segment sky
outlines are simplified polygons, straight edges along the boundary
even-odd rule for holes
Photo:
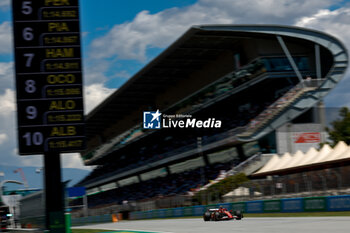
[[[116,0],[80,0],[80,21],[81,26],[84,84],[85,114],[90,111],[166,48],[193,25],[208,24],[276,24],[300,26],[318,30],[335,35],[350,49],[350,1],[332,0],[200,0],[130,0],[126,1]],[[12,25],[10,0],[0,0],[0,165],[31,166],[42,166],[42,155],[19,156],[17,146],[15,91],[13,47],[12,36]],[[350,74],[348,71],[343,80],[325,99],[326,107],[335,107],[350,106]],[[92,169],[84,166],[77,153],[62,154],[62,167],[73,168]]]

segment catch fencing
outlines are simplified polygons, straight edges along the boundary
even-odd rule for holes
[[[350,195],[345,195],[341,196],[314,197],[298,198],[290,198],[270,200],[262,200],[216,204],[212,205],[199,205],[195,206],[153,210],[130,212],[130,219],[136,220],[137,219],[143,219],[166,218],[179,217],[202,216],[206,209],[211,208],[218,208],[221,206],[228,209],[239,210],[243,211],[245,213],[282,213],[305,212],[335,211],[350,211]]]

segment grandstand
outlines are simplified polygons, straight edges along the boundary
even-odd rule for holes
[[[244,184],[240,189],[245,189],[250,191],[245,193],[238,193],[238,189],[233,192],[224,195],[224,200],[227,202],[260,199],[284,198],[299,197],[326,196],[335,195],[350,195],[350,180],[348,176],[350,169],[350,147],[341,141],[333,148],[326,144],[318,150],[312,147],[305,154],[299,150],[295,154],[285,153],[283,155],[273,154],[262,168],[251,174],[251,181]]]
[[[218,177],[221,171],[228,171],[235,167],[246,167],[246,160],[259,152],[270,153],[278,152],[276,131],[286,123],[318,123],[313,109],[323,98],[343,77],[348,63],[348,52],[341,42],[332,36],[321,32],[303,28],[273,25],[205,25],[192,27],[157,57],[137,73],[86,117],[87,150],[80,154],[86,165],[98,165],[95,169],[76,186],[86,186],[89,192],[89,208],[139,201],[148,201],[175,195],[182,195],[199,188]],[[163,115],[186,114],[198,119],[214,118],[222,122],[221,128],[177,128],[143,129],[143,111],[160,111]],[[255,163],[255,170],[263,165]]]

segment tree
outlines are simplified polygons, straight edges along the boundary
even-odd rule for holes
[[[329,134],[329,136],[333,143],[332,146],[336,145],[339,141],[343,141],[347,144],[349,145],[350,143],[350,110],[346,107],[344,107],[339,110],[339,113],[340,119],[334,120],[331,124],[331,129],[327,127],[326,130]]]

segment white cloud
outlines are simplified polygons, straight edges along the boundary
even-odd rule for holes
[[[16,108],[14,99],[15,95],[14,91],[10,89],[6,89],[3,94],[0,91],[0,135],[7,135],[2,137],[2,141],[1,146],[1,152],[0,159],[2,164],[11,165],[17,165],[22,164],[20,158],[17,153],[15,154],[13,153],[17,147],[16,128],[16,121],[15,110]]]
[[[0,115],[7,116],[13,115],[14,112],[16,108],[15,103],[15,95],[14,91],[10,89],[6,89],[4,94],[2,95],[0,95]]]
[[[135,18],[133,22],[123,24],[114,26],[105,36],[93,41],[91,45],[91,56],[98,58],[108,58],[116,55],[119,59],[129,59],[142,61],[146,61],[146,49],[153,47],[162,48],[166,46],[184,32],[193,23],[197,23],[202,20],[207,21],[203,18],[209,19],[208,15],[203,14],[199,12],[193,12],[190,14],[180,11],[178,7],[155,14],[151,14],[147,11],[140,12]]]
[[[2,133],[0,133],[0,145],[3,144],[6,140],[7,142],[8,136],[6,134]]]
[[[43,165],[43,155],[34,155],[24,156],[20,156],[17,154],[18,152],[16,148],[14,151],[14,157],[20,161],[21,166],[39,167],[42,167]]]
[[[113,75],[113,77],[120,78],[129,78],[132,76],[125,70],[121,70],[123,71],[118,72]]]
[[[14,83],[15,83],[14,79],[13,62],[0,62],[0,93],[4,92],[7,88],[13,89]]]
[[[141,61],[146,61],[146,53],[148,47],[164,48],[177,38],[192,25],[201,24],[227,24],[234,23],[238,24],[257,23],[268,23],[291,24],[295,23],[297,18],[317,13],[317,11],[337,2],[329,0],[289,0],[285,1],[271,0],[263,0],[259,1],[253,0],[240,1],[224,0],[219,1],[203,0],[199,0],[197,3],[185,8],[173,8],[165,10],[155,14],[151,14],[147,11],[143,11],[136,15],[132,22],[128,22],[119,25],[115,25],[105,36],[95,39],[91,44],[90,56],[97,58],[107,58],[116,57],[119,59],[135,59]]]
[[[96,83],[103,83],[107,81],[108,79],[104,73],[109,69],[110,65],[110,61],[103,60],[101,59],[97,59],[94,57],[90,58],[89,58],[84,61],[84,81],[85,85],[90,85]]]
[[[6,21],[1,24],[0,25],[0,54],[10,54],[12,51],[12,28],[10,22]],[[1,8],[1,4],[0,6]]]
[[[94,40],[90,46],[89,58],[84,60],[84,73],[86,114],[116,90],[107,88],[103,85],[110,77],[127,77],[128,73],[117,71],[111,76],[105,74],[112,67],[112,62],[121,59],[134,59],[143,62],[147,60],[147,48],[164,48],[186,31],[191,25],[206,24],[227,24],[274,23],[310,27],[331,33],[342,39],[350,49],[348,41],[350,42],[349,9],[344,7],[334,11],[328,10],[329,6],[339,1],[329,0],[287,0],[283,1],[275,0],[247,0],[243,1],[222,0],[218,1],[206,0],[200,0],[195,4],[182,8],[172,8],[153,14],[147,11],[140,12],[132,21],[113,26],[105,35]],[[15,116],[15,109],[13,85],[13,63],[0,63],[0,142],[2,149],[2,154],[7,154],[6,163],[11,164],[37,165],[42,163],[42,156],[18,156],[16,147]],[[10,54],[12,50],[12,31],[10,22],[2,22],[0,26],[0,54]],[[337,101],[341,104],[350,103],[350,95],[346,95],[349,79],[345,79],[345,85],[339,85],[329,97],[333,102]],[[85,168],[78,154],[62,155],[62,167],[70,167]],[[0,0],[0,8],[9,7],[9,0]],[[6,143],[1,142],[1,135],[7,135]]]
[[[350,43],[349,41],[350,37],[350,27],[349,23],[350,19],[350,8],[341,8],[333,11],[326,9],[320,10],[312,16],[303,17],[295,23],[297,26],[313,28],[322,31],[326,32],[339,38],[349,47]]]
[[[75,168],[87,170],[92,170],[93,167],[91,166],[85,166],[83,163],[79,153],[71,153],[67,154],[62,154],[61,159],[62,168]]]
[[[6,8],[7,10],[10,5],[10,0],[0,0],[0,8],[5,10]]]
[[[82,32],[81,35],[82,33],[82,37],[86,37],[89,33],[90,32]]]
[[[340,39],[344,43],[347,48],[350,48],[350,8],[344,7],[332,11],[327,9],[319,10],[316,14],[305,17],[303,17],[295,24],[298,26],[311,28],[328,33]],[[350,72],[349,69],[344,78],[330,93],[325,99],[326,106],[333,107],[337,107],[346,106],[350,107],[350,95],[348,90],[350,85]]]
[[[95,107],[100,103],[112,93],[116,90],[104,87],[103,84],[99,83],[100,84],[94,84],[87,86],[85,86],[84,91],[84,92],[85,112],[88,113]]]

